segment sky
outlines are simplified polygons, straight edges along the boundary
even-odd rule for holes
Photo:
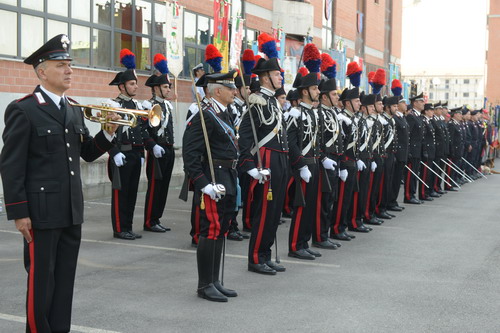
[[[426,74],[484,74],[484,69],[487,31],[486,26],[486,19],[489,0],[403,0],[402,47],[401,69],[403,75]]]

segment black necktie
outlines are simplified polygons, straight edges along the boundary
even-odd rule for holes
[[[63,98],[61,98],[59,105],[60,105],[60,109],[61,113],[63,116],[64,117],[66,113],[66,106],[65,99]]]

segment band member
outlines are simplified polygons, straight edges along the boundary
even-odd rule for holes
[[[391,88],[393,95],[398,97],[397,110],[393,117],[396,128],[397,141],[394,146],[395,154],[394,174],[393,175],[391,197],[388,198],[388,204],[387,209],[390,211],[402,211],[404,207],[399,206],[397,201],[401,187],[401,183],[405,169],[405,165],[407,164],[409,151],[409,126],[405,117],[404,114],[407,108],[406,100],[401,96],[402,90],[402,86],[399,80],[395,79],[392,83]]]
[[[422,145],[422,161],[424,164],[421,168],[420,177],[423,181],[419,187],[419,200],[432,201],[434,197],[439,197],[441,196],[433,191],[432,184],[434,184],[434,174],[428,169],[432,167],[436,154],[435,133],[435,129],[431,121],[433,114],[433,105],[430,103],[425,103],[422,113],[422,117],[424,129],[424,133]],[[430,188],[427,188],[424,184],[425,183]]]
[[[421,204],[422,202],[415,197],[417,188],[417,180],[414,174],[419,175],[420,163],[422,156],[422,144],[424,132],[423,120],[421,119],[420,115],[423,110],[425,102],[424,101],[423,93],[416,96],[410,97],[411,105],[411,110],[407,112],[406,119],[409,127],[409,143],[408,166],[413,172],[406,170],[405,183],[405,197],[404,202],[411,204]]]
[[[107,131],[100,131],[93,139],[84,123],[82,109],[64,93],[71,87],[72,70],[69,49],[70,42],[67,36],[62,34],[54,37],[25,59],[24,63],[33,66],[40,83],[31,94],[10,103],[5,112],[5,126],[2,137],[4,144],[1,155],[0,166],[5,198],[7,218],[15,221],[16,227],[24,237],[24,263],[28,275],[26,305],[26,332],[69,332],[71,328],[71,317],[74,281],[81,236],[81,225],[83,221],[83,197],[80,170],[80,157],[89,162],[94,160],[113,147],[111,141],[117,126],[109,124]],[[119,116],[108,114],[108,119],[119,120]]]
[[[134,127],[130,126],[120,126],[117,131],[116,138],[116,146],[109,151],[108,169],[108,173],[113,186],[112,197],[111,218],[113,230],[113,236],[120,239],[131,240],[142,238],[142,235],[135,233],[132,229],[133,219],[140,177],[141,169],[144,159],[144,154],[143,133],[144,127],[142,121],[142,117],[137,117],[138,124]],[[122,72],[118,72],[115,77],[109,84],[117,86],[120,92],[117,98],[113,100],[119,107],[129,109],[138,109],[142,108],[134,98],[138,90],[137,79],[135,72],[135,56],[129,49],[123,49],[120,53],[120,59],[127,69]]]
[[[173,146],[174,142],[173,121],[173,106],[167,99],[171,91],[172,85],[168,76],[168,67],[166,58],[161,54],[154,55],[154,66],[162,75],[152,75],[146,84],[153,89],[153,95],[152,99],[143,103],[144,109],[152,109],[153,105],[159,105],[161,108],[161,120],[159,125],[155,127],[149,124],[145,124],[144,143],[148,152],[147,156],[146,173],[148,181],[148,188],[146,194],[144,216],[144,230],[154,232],[164,232],[171,229],[163,226],[160,222],[166,204],[170,181],[174,163],[175,157]]]
[[[232,71],[228,73],[218,73],[206,75],[207,87],[212,103],[203,105],[201,112],[196,113],[187,125],[183,139],[183,158],[185,169],[193,183],[200,217],[200,234],[197,250],[198,278],[198,286],[197,293],[199,297],[218,302],[227,302],[227,297],[236,297],[237,293],[233,290],[225,288],[219,279],[221,258],[225,234],[228,230],[231,217],[236,205],[237,187],[237,175],[236,168],[239,152],[235,131],[227,105],[234,102],[235,90],[234,79],[236,72]]]
[[[247,218],[251,219],[251,234],[248,253],[248,270],[261,274],[274,275],[278,272],[285,272],[285,267],[271,260],[272,251],[271,249],[276,239],[276,235],[285,196],[288,156],[288,141],[281,106],[274,96],[277,90],[281,88],[282,82],[281,71],[275,51],[275,42],[268,34],[262,34],[258,37],[260,50],[265,49],[269,60],[261,58],[251,71],[259,77],[260,91],[249,96],[250,108],[243,118],[239,130],[241,154],[239,168],[241,174],[245,173],[251,178],[247,200],[250,205],[251,213],[246,209]]]

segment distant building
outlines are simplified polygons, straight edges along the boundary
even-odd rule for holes
[[[484,100],[484,75],[480,74],[474,75],[455,75],[451,74],[439,75],[425,74],[403,76],[403,80],[409,83],[413,81],[417,86],[417,92],[423,91],[429,101],[435,103],[439,101],[448,101],[449,107],[456,107],[464,105],[468,105],[476,109],[483,108]]]
[[[490,1],[489,2],[489,12],[487,18],[487,26],[488,36],[486,58],[486,95],[488,106],[492,105],[493,106],[500,105],[500,77],[498,71],[500,67],[500,1]]]

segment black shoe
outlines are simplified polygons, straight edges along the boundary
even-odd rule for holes
[[[116,238],[127,240],[135,240],[136,238],[136,237],[128,232],[113,232],[113,237]]]
[[[273,260],[270,260],[266,262],[266,265],[272,269],[273,269],[277,272],[285,272],[286,270],[286,268],[284,266],[272,261]]]
[[[320,257],[322,256],[321,253],[310,248],[306,248],[305,250],[310,254],[314,256],[315,257]]]
[[[218,280],[214,282],[213,283],[213,284],[217,290],[225,296],[228,297],[236,297],[238,296],[236,291],[231,289],[226,288],[221,284],[219,280]]]
[[[266,264],[258,264],[248,263],[248,271],[266,275],[276,275],[276,273],[277,271],[273,269]]]
[[[387,210],[391,211],[400,212],[405,208],[398,206],[393,206],[391,207],[387,207]]]
[[[243,239],[243,237],[239,235],[236,231],[235,231],[228,233],[227,238],[229,240],[238,241],[242,241]]]
[[[191,247],[197,248],[198,246],[197,242],[193,239],[192,239],[191,243]]]
[[[248,234],[244,233],[243,233],[238,230],[238,231],[235,232],[244,239],[249,239],[250,237]]]
[[[331,235],[331,238],[339,240],[348,241],[352,240],[351,239],[349,236],[344,233],[339,233],[341,234],[335,234]]]
[[[440,190],[436,191],[436,192],[441,195],[446,194],[447,194],[447,191],[441,190]]]
[[[438,193],[434,191],[430,193],[429,196],[434,198],[438,198],[442,196]]]
[[[391,217],[391,218],[395,218],[396,216],[396,215],[389,213],[386,211],[385,213]]]
[[[312,246],[314,246],[320,248],[327,249],[336,250],[338,247],[334,244],[333,243],[326,240],[327,241],[317,242],[312,242]]]
[[[330,239],[326,240],[331,243],[337,247],[338,248],[342,247],[341,246],[341,244],[337,242],[335,242]]]
[[[251,229],[249,229],[245,227],[244,226],[243,231],[247,233],[251,233]]]
[[[454,192],[458,191],[458,189],[454,187],[452,187],[447,190],[448,191]]]
[[[426,197],[419,200],[423,201],[433,201],[435,200],[431,197]]]
[[[206,299],[210,301],[219,302],[228,302],[228,301],[227,297],[222,294],[214,285],[215,284],[211,283],[210,284],[204,287],[197,290],[198,297],[200,297]]]
[[[166,227],[160,224],[160,223],[156,224],[161,228],[165,230],[166,231],[171,231],[171,228],[170,227]]]
[[[143,229],[144,231],[148,231],[152,232],[163,233],[167,231],[159,225],[154,225],[150,227],[144,226]]]
[[[354,239],[357,237],[354,235],[350,234],[346,231],[344,231],[344,234],[348,237],[352,239]]]
[[[141,239],[142,237],[142,235],[136,233],[131,230],[127,232],[129,233],[135,237],[135,239]]]
[[[392,216],[386,212],[384,211],[377,214],[376,215],[377,218],[386,219],[391,219],[393,215]]]
[[[412,198],[409,200],[405,199],[404,202],[404,203],[411,204],[421,204],[420,200],[415,199],[417,198]]]
[[[371,231],[365,226],[360,226],[356,228],[348,228],[349,232],[350,231],[358,232],[367,233]]]
[[[289,257],[292,257],[300,259],[311,260],[315,260],[316,257],[304,249],[299,249],[301,250],[294,251],[290,251],[288,254]]]
[[[381,225],[383,222],[379,220],[375,217],[373,217],[369,220],[365,221],[366,224],[375,225]]]

